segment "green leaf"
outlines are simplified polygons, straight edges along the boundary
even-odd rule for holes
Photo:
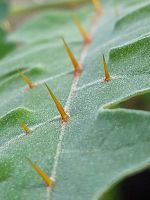
[[[136,173],[148,167],[150,163],[150,115],[147,111],[113,107],[125,101],[150,92],[150,77],[149,58],[150,34],[149,20],[150,2],[146,1],[142,3],[138,1],[131,5],[129,0],[123,1],[103,2],[103,13],[96,25],[92,23],[95,15],[92,3],[77,10],[44,12],[35,17],[9,36],[11,41],[25,44],[11,53],[0,62],[0,95],[1,99],[0,110],[0,161],[0,190],[1,198],[7,200],[13,199],[18,200],[48,199],[77,200],[97,199],[101,200],[116,199],[116,184],[131,174]],[[72,66],[59,36],[63,36],[68,43],[76,57],[82,63],[83,71],[79,77],[74,78]],[[48,175],[56,179],[55,187],[51,191],[47,189],[38,175],[33,171],[26,158],[30,159]],[[70,116],[69,121],[62,125],[59,114],[43,83],[48,84]],[[71,18],[72,15],[78,15],[86,29],[92,33],[92,42],[85,47],[81,37]],[[28,90],[26,85],[18,74],[15,68],[20,68],[37,86],[32,89]],[[109,83],[103,80],[102,54],[105,54],[108,61],[108,67],[111,77]],[[17,119],[24,121],[32,131],[29,135],[24,134]]]
[[[0,59],[2,58],[14,48],[14,44],[8,42],[6,38],[6,32],[4,30],[4,21],[6,17],[8,14],[8,5],[7,1],[3,0],[1,0],[0,3]]]
[[[8,42],[6,38],[6,34],[3,29],[0,29],[0,59],[4,57],[6,55],[11,51],[13,50],[15,46],[12,42]]]
[[[6,16],[8,12],[8,2],[5,0],[1,0],[0,3],[0,21],[4,19]]]

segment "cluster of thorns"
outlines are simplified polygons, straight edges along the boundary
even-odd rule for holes
[[[47,89],[49,94],[53,100],[61,117],[62,122],[64,123],[68,122],[69,118],[69,114],[66,113],[63,107],[47,84],[45,82],[45,85]],[[80,75],[82,71],[83,70],[73,54],[63,37],[62,39],[63,43],[67,53],[72,63],[74,70],[74,76],[80,76]],[[33,168],[39,175],[43,180],[48,187],[52,188],[54,185],[54,180],[48,176],[37,166],[29,159],[28,160],[29,162]],[[82,36],[84,41],[84,45],[90,44],[92,40],[91,37],[84,28],[77,17],[73,17],[73,19],[79,30]],[[31,89],[37,86],[37,85],[32,82],[21,70],[17,69],[20,76],[28,85],[29,88]],[[109,74],[107,64],[104,55],[102,56],[102,60],[104,71],[104,79],[105,81],[109,81],[111,79]],[[99,1],[97,0],[92,0],[94,6],[96,10],[96,16],[99,16],[102,12],[102,8]],[[22,121],[18,121],[20,122],[20,125],[26,134],[29,134],[31,131],[27,124]]]

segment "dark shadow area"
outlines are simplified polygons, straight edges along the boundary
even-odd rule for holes
[[[150,170],[147,170],[143,172],[136,175],[130,177],[124,180],[120,185],[120,192],[121,200],[150,200]]]
[[[125,101],[123,101],[118,104],[111,106],[110,109],[121,108],[131,109],[138,110],[150,111],[150,92],[147,93],[133,97],[132,97],[129,99]]]
[[[103,196],[98,199],[101,200],[150,200],[150,169],[147,169],[141,172],[130,176],[126,178],[112,187],[107,191],[103,195]]]

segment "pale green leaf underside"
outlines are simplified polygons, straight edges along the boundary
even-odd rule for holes
[[[59,37],[63,35],[70,45],[78,60],[82,49],[82,39],[70,17],[74,13],[71,11],[54,11],[42,13],[15,32],[10,35],[9,39],[19,42],[24,43],[24,46],[13,52],[0,62],[0,97],[1,101],[0,108],[0,194],[1,199],[10,200],[10,199],[21,200],[46,199],[61,200],[87,200],[99,198],[102,199],[103,193],[108,191],[116,183],[117,183],[129,174],[134,173],[147,167],[150,162],[150,114],[145,111],[139,111],[123,109],[108,109],[112,104],[116,104],[139,94],[150,92],[150,75],[149,60],[150,32],[149,22],[150,18],[150,5],[147,1],[130,5],[130,1],[117,1],[118,3],[104,3],[104,12],[98,23],[97,30],[88,49],[88,51],[83,64],[84,70],[79,79],[75,93],[71,98],[69,108],[70,120],[66,125],[63,133],[57,111],[43,84],[46,81],[63,105],[67,102],[73,80],[72,68],[62,43]],[[49,194],[42,181],[27,162],[26,157],[30,158],[50,176],[56,159],[56,155],[58,148],[58,144],[60,144],[59,156],[56,171],[56,185]],[[80,16],[82,22],[88,30],[91,30],[91,22],[94,14],[94,10],[90,4],[79,10],[75,10],[74,14]],[[26,86],[15,70],[18,67],[27,69],[26,74],[36,83],[40,83],[34,89],[27,91]],[[109,60],[109,69],[112,79],[110,82],[103,82],[103,71],[101,63],[101,56],[104,52]],[[17,119],[20,118],[24,120],[33,131],[30,135],[25,136],[20,128]],[[59,142],[62,134],[63,140]]]

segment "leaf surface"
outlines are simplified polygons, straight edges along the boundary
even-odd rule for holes
[[[9,36],[10,41],[20,42],[25,44],[0,61],[0,96],[1,100],[0,109],[0,190],[1,198],[7,200],[14,199],[19,200],[48,199],[59,200],[108,199],[104,195],[114,185],[129,175],[149,167],[150,159],[149,153],[150,149],[150,115],[148,111],[124,109],[111,109],[114,105],[138,95],[150,92],[150,73],[149,62],[150,28],[148,24],[150,17],[149,13],[150,7],[149,0],[142,3],[136,2],[130,5],[130,1],[111,1],[103,4],[103,13],[96,25],[92,23],[94,14],[94,10],[91,5],[87,5],[77,10],[71,11],[54,11],[41,13]],[[73,78],[73,69],[60,38],[62,34],[68,42],[77,59],[82,62],[83,71],[80,77]],[[52,100],[48,95],[44,82],[48,84],[61,103],[70,114],[70,120],[65,125],[61,124],[59,115]],[[55,178],[56,182],[55,187],[51,190],[47,190],[41,180],[27,162],[26,157],[29,158],[47,174]],[[71,18],[73,14],[78,15],[87,30],[90,30],[92,37],[92,43],[85,47],[81,37]],[[101,62],[102,54],[105,54],[108,61],[108,66],[112,81],[103,82],[103,68]],[[16,71],[18,67],[38,86],[29,90]],[[19,125],[18,119],[23,120],[33,130],[29,135],[25,135]]]

